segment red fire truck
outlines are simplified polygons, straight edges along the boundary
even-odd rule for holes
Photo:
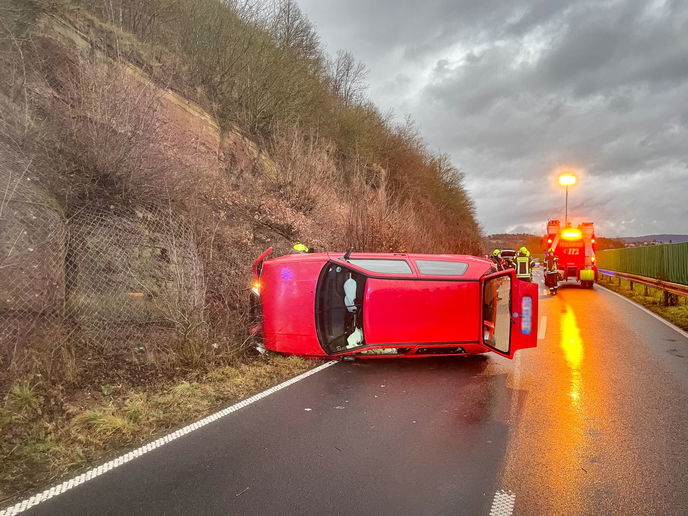
[[[592,222],[583,223],[574,228],[570,224],[562,228],[559,220],[550,220],[547,225],[547,234],[544,239],[543,246],[546,252],[552,249],[557,260],[557,266],[560,281],[576,280],[583,288],[591,288],[597,279],[597,270],[595,262],[595,240],[594,227]]]

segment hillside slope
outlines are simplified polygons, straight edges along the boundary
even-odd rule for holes
[[[212,0],[1,0],[0,11],[3,44],[0,50],[0,352],[0,423],[3,433],[0,499],[11,488],[29,488],[97,458],[112,447],[142,440],[147,435],[183,421],[192,411],[144,425],[126,407],[150,398],[149,393],[182,383],[188,404],[187,382],[206,381],[219,369],[250,363],[248,291],[251,261],[270,245],[283,254],[298,240],[318,249],[411,252],[481,253],[481,234],[459,173],[444,156],[429,152],[411,124],[398,125],[380,114],[363,94],[359,65],[345,52],[333,60],[323,54],[312,27],[290,0],[275,3],[270,11],[248,10],[245,4]],[[217,404],[247,390],[231,388],[217,395],[194,389]],[[291,363],[268,370],[298,371],[304,366]],[[249,380],[246,385],[265,386],[265,376]],[[244,381],[232,368],[231,382]]]

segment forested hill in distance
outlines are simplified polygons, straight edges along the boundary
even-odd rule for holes
[[[495,249],[512,249],[516,250],[523,246],[527,247],[532,253],[539,254],[543,252],[542,242],[543,237],[541,236],[523,233],[517,234],[496,234],[488,235],[484,240],[484,245],[488,251]],[[627,242],[623,239],[615,239],[611,238],[597,237],[596,242],[596,248],[598,251],[606,249],[625,247]]]
[[[617,239],[626,243],[626,244],[651,243],[679,243],[688,242],[688,235],[684,234],[655,234],[651,235],[647,235],[634,237],[620,237]]]

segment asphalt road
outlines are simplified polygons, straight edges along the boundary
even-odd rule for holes
[[[41,515],[262,514],[489,514],[497,492],[514,507],[514,514],[688,514],[688,338],[599,286],[592,290],[562,288],[558,296],[541,295],[540,315],[546,317],[546,332],[537,349],[521,351],[513,362],[493,355],[446,359],[383,360],[339,363],[149,453],[32,508],[27,514]]]

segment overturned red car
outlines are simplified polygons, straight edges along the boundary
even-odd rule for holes
[[[473,256],[450,255],[361,253],[333,253],[297,254],[268,259],[272,249],[267,249],[253,264],[253,304],[257,314],[254,332],[260,336],[265,349],[282,353],[324,358],[351,356],[370,358],[396,356],[411,357],[465,355],[491,351],[511,359],[517,350],[537,346],[538,286],[516,279],[514,270],[495,272],[491,261]]]

